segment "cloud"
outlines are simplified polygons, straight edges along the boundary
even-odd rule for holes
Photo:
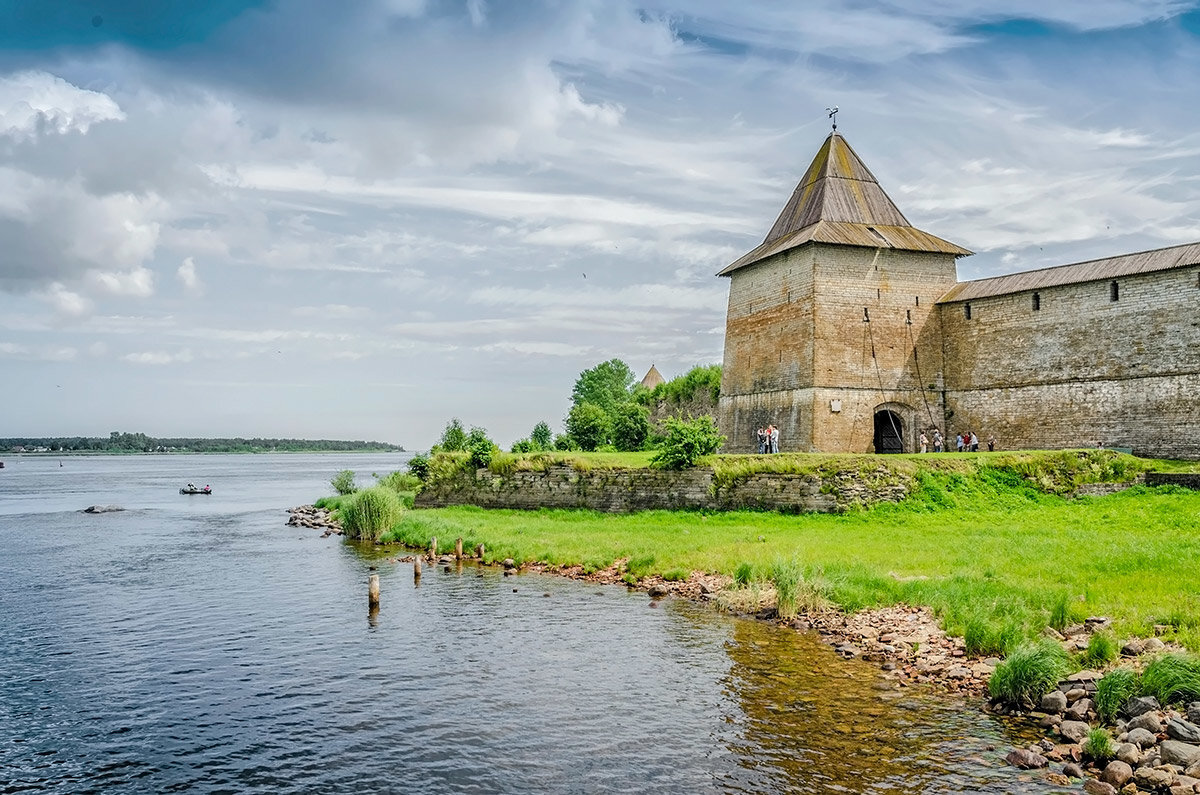
[[[77,293],[67,289],[60,283],[54,282],[43,292],[41,297],[49,303],[58,314],[68,317],[80,317],[92,311],[92,302]]]
[[[197,275],[194,261],[192,257],[186,257],[178,268],[176,273],[177,277],[186,289],[193,292],[197,292],[201,290],[201,283]]]
[[[78,88],[59,77],[40,71],[23,71],[0,78],[0,136],[6,135],[19,140],[47,134],[87,133],[92,125],[105,121],[123,121],[125,115],[115,101],[103,93]]]
[[[119,296],[148,297],[154,293],[154,273],[145,267],[137,267],[123,272],[105,271],[90,271],[89,275],[92,281],[110,294]]]
[[[163,351],[150,351],[129,353],[121,356],[121,360],[140,365],[159,366],[177,363],[185,363],[193,361],[193,356],[190,350],[186,349],[173,353]]]

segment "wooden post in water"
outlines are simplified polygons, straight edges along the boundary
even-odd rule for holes
[[[481,560],[484,558],[484,554],[485,550],[484,544],[481,543],[477,545],[475,552],[477,558]]]
[[[429,554],[431,559],[436,560],[437,554],[438,541],[437,537],[432,537],[430,543],[430,550]]]
[[[368,598],[369,610],[378,610],[380,602],[380,589],[379,576],[376,572],[369,575],[368,590]]]
[[[422,572],[421,557],[413,555],[413,571],[414,581],[419,583]]]
[[[455,559],[460,561],[463,557],[463,541],[462,537],[457,537],[455,544]]]

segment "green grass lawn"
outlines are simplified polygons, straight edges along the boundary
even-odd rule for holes
[[[809,585],[848,610],[903,602],[933,607],[950,633],[965,636],[976,651],[1004,651],[1045,628],[1056,608],[1076,620],[1092,614],[1112,616],[1117,636],[1153,634],[1153,624],[1171,624],[1171,635],[1194,650],[1200,650],[1200,493],[1167,487],[1152,489],[1138,487],[1110,496],[1069,500],[1035,489],[1013,471],[984,468],[969,476],[952,463],[918,471],[918,490],[902,503],[844,515],[813,514],[648,512],[624,515],[555,510],[528,512],[464,507],[409,511],[386,538],[422,548],[436,535],[444,548],[460,535],[469,549],[483,542],[489,559],[505,558],[602,568],[622,558],[633,576],[699,570],[732,575],[740,564],[750,564],[763,579],[773,564],[796,561]]]

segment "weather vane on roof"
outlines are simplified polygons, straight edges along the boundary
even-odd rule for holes
[[[832,129],[836,132],[837,126],[836,114],[840,111],[837,105],[831,107],[827,107],[826,110],[828,113],[828,118],[832,119]]]

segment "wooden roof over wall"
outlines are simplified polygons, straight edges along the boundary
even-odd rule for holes
[[[658,385],[665,382],[664,378],[653,363],[652,366],[641,381],[641,385],[648,389],[653,390]]]
[[[951,303],[1083,282],[1106,280],[1200,264],[1200,242],[1182,245],[994,277],[960,283],[939,299],[939,303]]]
[[[968,250],[913,227],[901,213],[843,137],[835,131],[828,136],[766,237],[763,243],[718,273],[726,276],[738,269],[807,243],[820,243],[952,254],[957,257],[972,254]]]

